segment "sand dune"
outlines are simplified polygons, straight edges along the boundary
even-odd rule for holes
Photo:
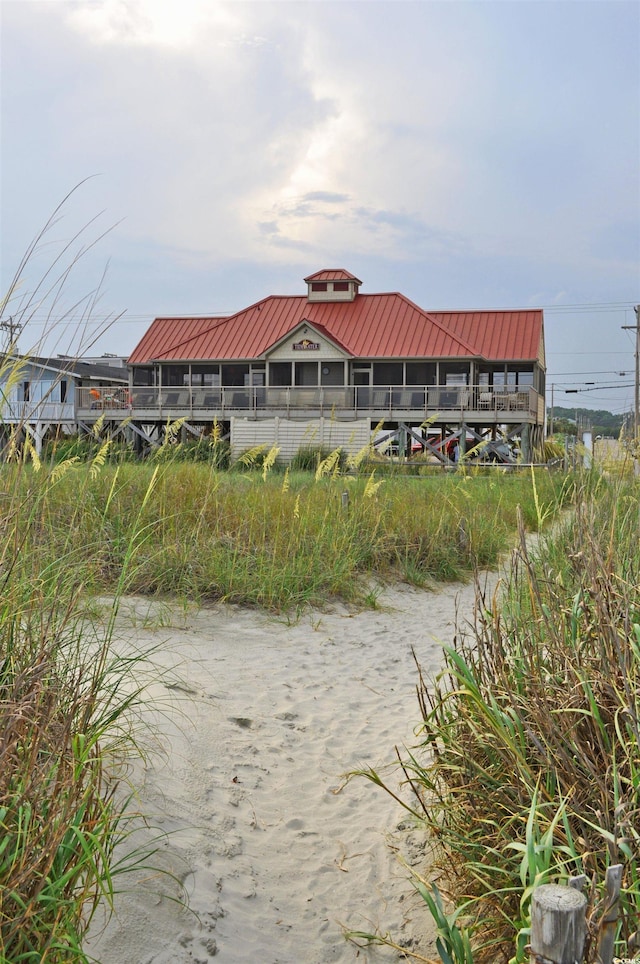
[[[361,766],[383,767],[394,759],[394,745],[413,745],[418,714],[412,646],[426,672],[435,673],[441,664],[442,643],[452,640],[457,606],[461,617],[472,615],[473,587],[459,585],[432,593],[397,587],[383,591],[377,610],[353,613],[341,607],[310,613],[294,624],[245,608],[219,607],[184,612],[142,599],[125,600],[118,621],[119,646],[158,646],[156,660],[172,674],[151,688],[150,697],[162,703],[162,713],[149,711],[149,757],[132,774],[141,809],[165,834],[155,861],[173,873],[188,895],[189,910],[176,901],[182,890],[172,879],[139,871],[129,882],[130,891],[118,897],[115,915],[105,928],[97,921],[86,949],[102,964],[204,964],[214,959],[221,964],[286,964],[399,960],[399,952],[387,947],[363,949],[345,939],[344,930],[390,932],[396,941],[435,958],[428,913],[407,882],[408,872],[395,854],[424,865],[423,836],[415,832],[401,807],[388,795],[361,777],[344,784],[344,773]],[[390,784],[398,789],[401,776],[390,770]]]

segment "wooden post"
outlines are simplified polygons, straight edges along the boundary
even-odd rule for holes
[[[578,890],[572,887],[544,883],[533,891],[531,906],[531,964],[582,964],[586,931],[585,910],[587,902],[586,897]]]
[[[607,906],[601,920],[598,944],[598,954],[602,964],[612,964],[618,916],[619,902],[623,868],[620,863],[609,867],[606,872],[605,885],[607,896]]]

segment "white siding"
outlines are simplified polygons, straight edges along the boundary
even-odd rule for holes
[[[301,446],[321,446],[332,450],[339,447],[343,448],[350,454],[355,454],[369,443],[371,435],[370,420],[364,419],[345,422],[339,422],[326,418],[307,420],[295,420],[280,418],[252,420],[235,417],[231,419],[231,445],[232,457],[235,458],[247,449],[263,444],[270,447],[275,444],[280,448],[278,462],[289,463]]]
[[[267,356],[269,361],[285,361],[293,360],[298,361],[337,360],[344,360],[346,354],[325,339],[318,335],[312,330],[302,330],[298,329],[293,336],[289,338]],[[318,349],[308,350],[297,350],[293,348],[294,344],[299,343],[307,337],[311,342],[320,346]]]

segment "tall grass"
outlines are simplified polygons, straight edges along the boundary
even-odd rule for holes
[[[110,465],[104,451],[87,464],[68,460],[39,474],[29,472],[14,480],[8,467],[0,481],[9,490],[18,486],[24,494],[47,478],[48,496],[24,536],[30,553],[45,569],[49,558],[64,559],[68,570],[76,572],[90,591],[108,591],[120,582],[129,592],[170,594],[254,604],[278,611],[335,597],[361,599],[365,582],[372,577],[404,579],[415,584],[464,578],[477,565],[493,565],[513,540],[518,505],[532,529],[539,525],[531,479],[525,476],[386,479],[341,476],[333,463],[327,472],[270,474],[267,463],[258,471],[223,473],[210,464],[170,462]],[[544,472],[538,478],[539,501],[556,509],[568,496],[560,477]],[[135,560],[125,562],[132,542],[136,547]]]
[[[111,648],[112,620],[125,573],[132,563],[141,529],[133,518],[126,545],[122,544],[119,575],[112,583],[116,594],[111,619],[94,621],[86,609],[86,568],[81,563],[80,544],[86,533],[81,507],[90,504],[99,464],[76,477],[72,504],[68,508],[65,531],[59,528],[58,511],[63,471],[47,473],[27,445],[22,461],[1,467],[0,506],[0,961],[10,964],[86,961],[81,941],[98,900],[111,901],[115,875],[143,857],[134,853],[115,866],[114,847],[129,836],[130,819],[120,788],[121,766],[137,748],[135,713],[147,678],[148,658],[143,654],[117,655]]]
[[[627,958],[638,950],[637,928],[640,917],[640,609],[639,483],[613,483],[589,480],[580,491],[575,511],[532,551],[523,535],[501,593],[487,599],[479,591],[474,627],[445,648],[445,669],[435,681],[419,678],[420,744],[404,760],[404,770],[414,792],[416,818],[436,840],[439,858],[429,880],[417,878],[417,886],[439,922],[441,960],[456,962],[528,962],[530,895],[537,885],[584,874],[589,878],[589,926],[585,962],[596,964],[598,931],[605,903],[602,887],[607,867],[620,862],[624,868],[616,951]],[[453,914],[445,914],[433,873],[455,907]]]

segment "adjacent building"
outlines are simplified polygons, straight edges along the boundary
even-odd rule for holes
[[[6,443],[11,435],[17,431],[30,437],[36,451],[40,453],[45,438],[59,434],[72,434],[83,427],[79,417],[79,394],[86,394],[91,413],[90,422],[94,422],[96,414],[112,399],[114,404],[124,402],[128,397],[128,373],[125,368],[112,366],[99,360],[94,363],[65,357],[45,358],[10,355],[0,357],[0,438]]]

